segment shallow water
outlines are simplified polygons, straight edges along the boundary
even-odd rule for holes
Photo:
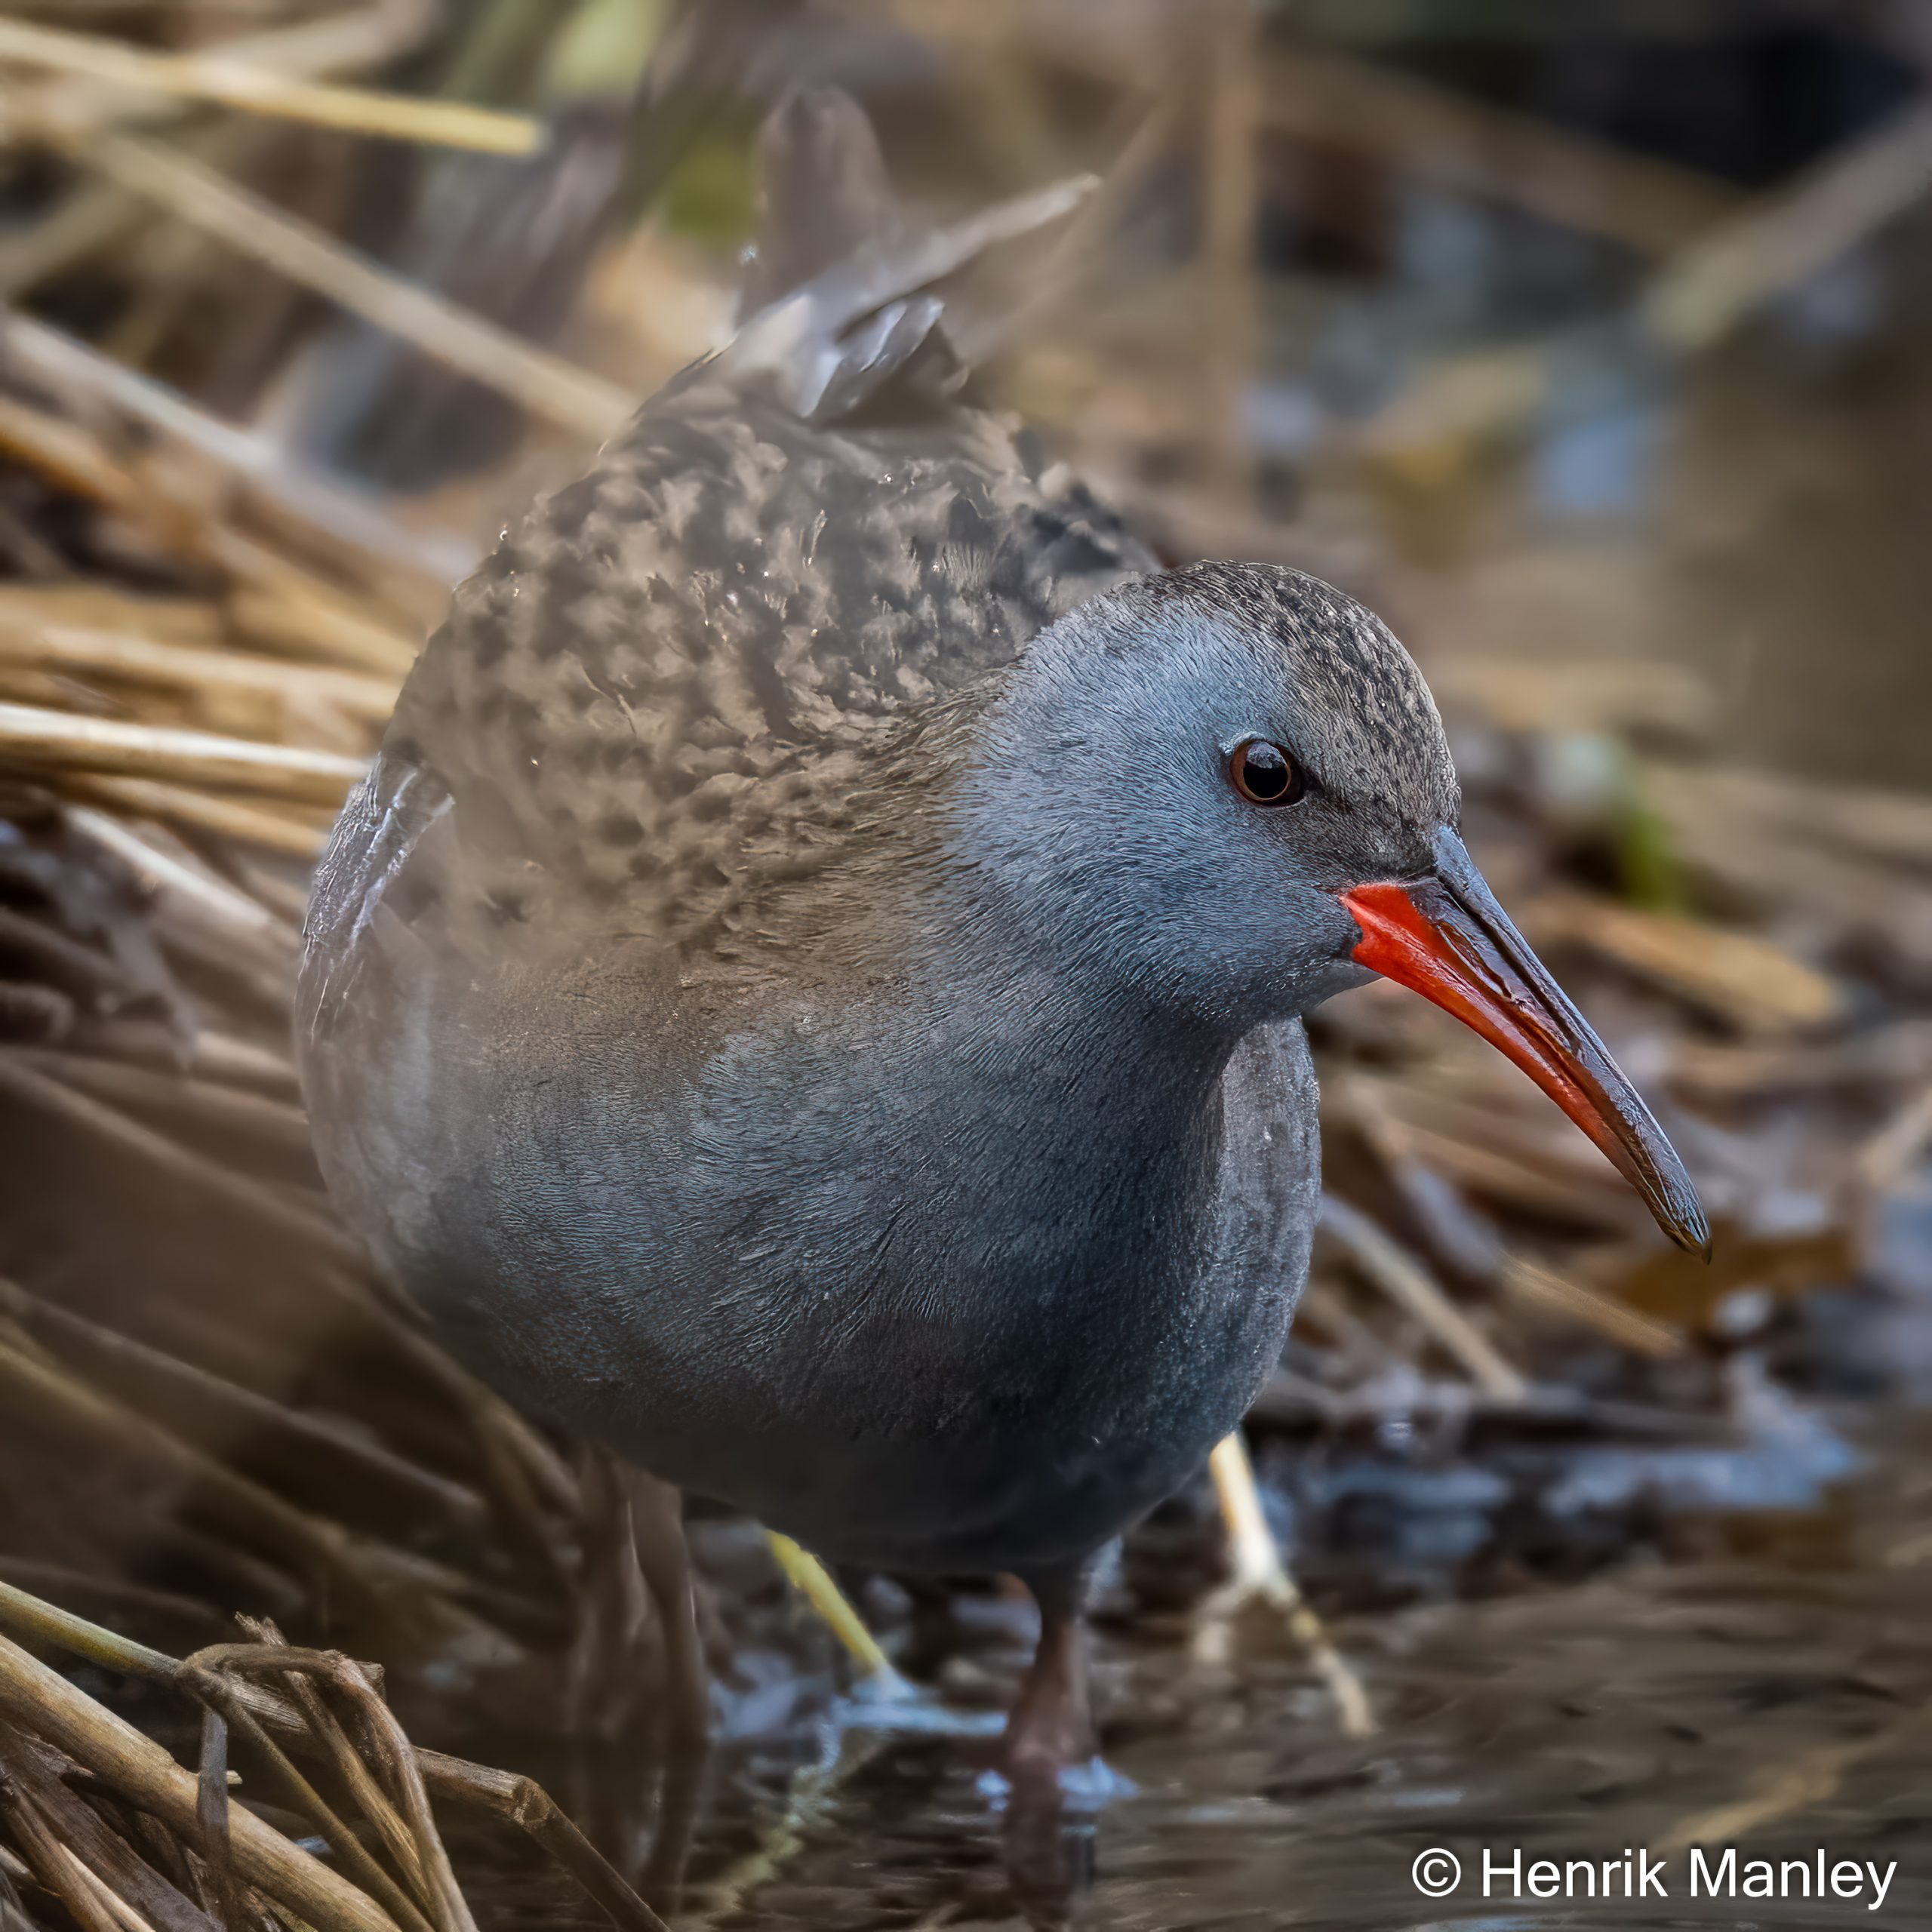
[[[1370,1741],[1347,1742],[1303,1660],[1263,1614],[1245,1617],[1226,1665],[1197,1663],[1184,1641],[1103,1640],[1101,1681],[1107,1759],[1134,1790],[1054,1826],[1004,1813],[986,1787],[984,1738],[904,1735],[820,1723],[775,1749],[769,1738],[720,1750],[685,1923],[725,1928],[876,1928],[1044,1923],[1125,1927],[1426,1927],[1913,1926],[1932,1919],[1932,1426],[1906,1417],[1871,1435],[1868,1468],[1815,1511],[1728,1518],[1732,1554],[1693,1565],[1632,1564],[1586,1583],[1479,1602],[1441,1602],[1343,1623],[1337,1634],[1365,1678],[1383,1727]],[[1535,1860],[1618,1862],[1608,1896],[1537,1898],[1502,1876],[1482,1896],[1484,1853],[1506,1868],[1520,1851],[1526,1884]],[[1753,1860],[1769,1860],[1783,1897],[1692,1896],[1691,1845],[1723,1880],[1723,1849],[1735,1845],[1740,1889]],[[502,1924],[559,1924],[571,1915],[546,1886],[525,1894],[515,1883],[491,1887]],[[1816,1895],[1819,1850],[1827,1864],[1897,1865],[1878,1910],[1869,1875],[1854,1897]],[[1438,1900],[1418,1888],[1417,1860],[1437,1850],[1460,1861],[1462,1881]],[[1623,1897],[1623,1854],[1647,1851],[1657,1878],[1646,1897]]]

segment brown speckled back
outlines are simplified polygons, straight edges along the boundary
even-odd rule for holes
[[[866,429],[813,428],[700,368],[650,406],[589,474],[536,506],[462,589],[408,685],[385,746],[382,785],[392,789],[418,773],[451,803],[435,892],[470,894],[513,921],[590,906],[687,944],[726,925],[777,860],[806,863],[839,838],[846,798],[906,733],[1013,659],[1032,635],[1092,593],[1152,563],[1084,491],[1053,489],[1004,426],[982,412],[955,410],[943,421]]]

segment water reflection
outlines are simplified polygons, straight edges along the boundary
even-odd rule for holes
[[[1057,1832],[1000,1814],[981,1786],[983,1749],[954,1738],[818,1729],[812,1762],[731,1753],[699,1867],[691,1922],[728,1927],[919,1927],[1063,1921],[1112,1927],[1486,1926],[1641,1928],[1715,1923],[1797,1927],[1923,1923],[1932,1903],[1925,1826],[1932,1777],[1932,1635],[1923,1614],[1932,1543],[1918,1524],[1928,1484],[1926,1430],[1912,1424],[1906,1446],[1819,1510],[1755,1528],[1756,1551],[1699,1566],[1632,1565],[1586,1585],[1486,1602],[1429,1604],[1346,1626],[1346,1643],[1367,1673],[1384,1728],[1370,1741],[1346,1743],[1306,1669],[1267,1627],[1251,1628],[1227,1669],[1204,1669],[1180,1645],[1115,1644],[1104,1666],[1108,1758],[1137,1789]],[[1898,1862],[1881,1912],[1863,1895],[1746,1900],[1688,1896],[1691,1844],[1753,1860]],[[1480,1895],[1484,1848],[1500,1860],[1610,1860],[1647,1847],[1666,1895],[1545,1901]],[[1418,1894],[1411,1866],[1433,1847],[1460,1860],[1463,1884],[1435,1903]]]

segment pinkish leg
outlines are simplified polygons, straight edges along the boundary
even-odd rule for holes
[[[1035,1655],[1009,1717],[1002,1749],[1004,1769],[1016,1789],[1057,1784],[1061,1772],[1084,1766],[1094,1758],[1097,1748],[1089,1701],[1089,1666],[1082,1600],[1084,1578],[1076,1572],[1024,1578],[1040,1607],[1042,1622]]]

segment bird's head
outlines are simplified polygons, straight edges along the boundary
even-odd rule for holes
[[[1467,1023],[1529,1074],[1633,1182],[1667,1233],[1687,1247],[1707,1247],[1708,1227],[1687,1174],[1660,1127],[1594,1032],[1511,923],[1460,841],[1460,792],[1438,716],[1420,672],[1384,625],[1363,606],[1305,574],[1258,565],[1211,564],[1138,580],[1094,598],[1034,640],[985,722],[959,795],[958,843],[985,904],[1026,924],[1036,951],[1088,983],[1232,1032],[1306,1011],[1379,973],[1414,989]]]

